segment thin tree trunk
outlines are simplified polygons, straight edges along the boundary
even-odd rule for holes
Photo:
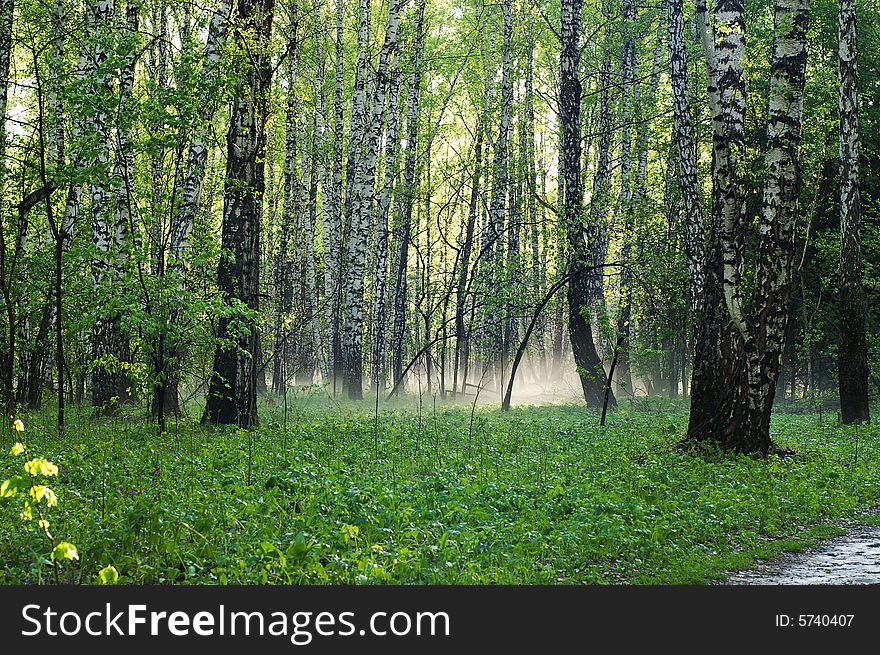
[[[424,24],[425,0],[419,0],[414,30],[415,34],[412,50],[412,68],[409,79],[407,103],[407,140],[401,189],[401,214],[399,226],[399,234],[395,235],[398,248],[396,257],[397,269],[395,273],[394,320],[392,335],[392,366],[393,386],[397,389],[397,393],[403,393],[405,386],[403,378],[404,373],[403,360],[408,297],[407,270],[411,232],[412,210],[415,191],[415,177],[419,118],[419,105],[421,90],[422,64],[422,53],[424,45]]]
[[[294,265],[290,250],[291,235],[293,231],[294,209],[300,195],[297,164],[298,108],[297,74],[298,56],[297,38],[299,23],[296,2],[289,4],[291,13],[287,47],[287,89],[285,123],[285,148],[283,170],[283,195],[279,249],[276,256],[275,271],[275,319],[273,389],[277,394],[283,394],[287,384],[284,373],[292,356],[291,340],[287,320],[293,306],[293,281]],[[298,256],[294,246],[294,257]]]
[[[384,393],[387,380],[386,360],[387,356],[387,290],[389,239],[389,227],[388,220],[394,183],[398,170],[400,143],[397,132],[398,126],[398,95],[400,83],[400,71],[396,68],[391,74],[387,114],[384,181],[382,187],[378,209],[378,220],[376,232],[376,282],[374,304],[374,342],[373,365],[373,387],[377,394]]]
[[[457,391],[457,384],[460,376],[461,382],[461,394],[465,393],[467,362],[467,348],[466,344],[467,336],[465,325],[466,295],[470,263],[473,249],[475,225],[478,212],[478,205],[482,172],[483,136],[484,132],[483,120],[479,119],[477,124],[474,148],[475,163],[471,181],[471,190],[463,244],[459,264],[458,280],[456,290],[456,306],[455,325],[456,343],[454,355],[453,388],[453,396]]]
[[[508,147],[512,98],[512,64],[511,60],[512,38],[512,0],[502,0],[503,33],[500,119],[497,136],[494,143],[494,158],[492,166],[492,184],[489,209],[486,266],[488,270],[488,295],[486,311],[488,323],[487,329],[494,380],[498,390],[503,390],[503,377],[501,356],[503,347],[502,305],[498,297],[504,287],[503,269],[504,265],[504,236],[505,220],[508,216],[506,205],[509,175],[508,166]]]
[[[336,11],[335,64],[334,118],[332,168],[331,178],[324,202],[329,206],[329,211],[325,212],[324,239],[324,275],[325,309],[329,340],[328,355],[328,369],[332,374],[334,396],[336,392],[338,378],[342,372],[341,341],[340,326],[341,316],[341,259],[343,239],[343,214],[342,210],[343,194],[343,135],[344,127],[343,104],[343,67],[344,47],[343,32],[344,10],[343,0],[337,0]]]
[[[840,257],[841,323],[838,368],[840,403],[840,420],[846,424],[870,421],[869,403],[867,349],[865,326],[865,310],[862,286],[860,220],[859,141],[857,67],[856,0],[840,0],[838,13],[839,33],[839,71],[840,93],[839,97],[840,135],[840,230],[841,234]]]

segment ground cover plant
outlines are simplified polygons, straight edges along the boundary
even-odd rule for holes
[[[329,402],[316,397],[292,400],[287,410],[265,406],[260,429],[213,428],[181,419],[162,434],[138,415],[91,419],[83,409],[62,442],[53,435],[53,417],[44,412],[25,417],[27,448],[58,465],[51,525],[58,538],[77,545],[80,559],[64,563],[60,581],[93,584],[108,580],[98,572],[112,564],[121,583],[255,584],[344,583],[463,584],[704,583],[784,549],[798,549],[838,531],[837,521],[873,507],[880,498],[880,430],[875,426],[842,426],[814,414],[774,415],[771,431],[775,443],[794,455],[764,458],[681,449],[688,414],[665,401],[644,402],[612,414],[602,429],[595,414],[575,405],[528,406],[503,413],[494,407],[468,407],[431,402],[416,407],[400,404],[377,414],[369,404]],[[46,555],[45,534],[22,524],[17,506],[0,503],[0,584],[53,582],[53,563]],[[0,480],[20,474],[21,458],[9,454],[12,435],[0,460]]]

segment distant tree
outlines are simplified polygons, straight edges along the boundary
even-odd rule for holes
[[[859,157],[859,100],[857,71],[856,0],[839,0],[838,18],[839,24],[839,85],[840,219],[840,303],[841,313],[838,373],[840,400],[840,418],[843,423],[869,422],[868,365],[861,255]]]

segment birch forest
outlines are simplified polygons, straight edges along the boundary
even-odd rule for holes
[[[704,488],[718,461],[736,463],[739,480],[761,475],[754,467],[791,466],[798,483],[775,491],[770,534],[819,520],[803,495],[855,447],[859,488],[841,487],[829,502],[837,516],[880,498],[880,434],[873,425],[880,388],[880,5],[864,0],[0,0],[0,386],[5,440],[50,455],[69,470],[57,513],[83,557],[54,570],[55,580],[88,581],[110,560],[131,581],[251,581],[252,565],[212,552],[186,529],[175,548],[113,553],[112,540],[86,530],[102,475],[101,518],[118,520],[154,487],[207,475],[203,505],[217,508],[224,456],[244,492],[298,488],[296,521],[312,512],[329,526],[325,480],[335,477],[396,490],[428,481],[465,495],[498,484],[514,494],[532,486],[556,505],[572,484],[609,494],[616,483],[578,477],[572,466],[677,471],[698,477],[664,482],[678,493]],[[482,520],[463,508],[455,568],[433,572],[430,558],[405,565],[402,541],[376,550],[380,537],[336,543],[318,527],[302,528],[302,561],[286,581],[359,581],[358,575],[399,582],[632,580],[636,543],[584,539],[577,558],[544,537],[510,536],[526,568],[506,573],[465,537]],[[726,497],[743,502],[742,526],[688,536],[686,547],[730,539],[771,507],[732,487]],[[674,580],[671,553],[657,545],[637,557],[654,581]],[[0,581],[21,581],[47,565],[11,556]],[[25,532],[12,512],[1,530],[39,545],[50,529]],[[196,534],[227,529],[175,516]],[[172,562],[181,550],[192,550],[193,571]],[[377,526],[351,517],[343,522],[366,535]],[[345,567],[325,554],[354,549]],[[93,499],[78,508],[72,490]],[[188,495],[187,512],[203,511]],[[697,474],[680,461],[700,461]]]

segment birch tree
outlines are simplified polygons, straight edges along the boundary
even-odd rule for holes
[[[838,5],[839,115],[840,201],[840,298],[841,320],[838,372],[840,403],[840,418],[843,423],[869,422],[869,404],[867,350],[865,327],[865,312],[862,283],[860,218],[859,143],[859,99],[857,70],[856,5],[855,0],[840,0]]]
[[[6,254],[7,248],[4,237],[0,234],[0,276],[2,280],[3,299],[6,312],[8,333],[5,337],[0,354],[0,360],[3,364],[3,372],[1,380],[5,414],[10,415],[14,414],[14,372],[16,320],[14,302],[11,296],[11,280],[7,278],[7,269]],[[5,192],[6,180],[6,130],[10,64],[12,52],[12,31],[14,7],[14,0],[1,0],[0,5],[0,186]],[[4,227],[0,222],[0,233]]]
[[[343,110],[344,44],[343,26],[344,18],[344,7],[343,0],[336,0],[336,21],[334,49],[335,59],[335,78],[333,112],[334,125],[333,130],[331,174],[329,183],[325,189],[325,203],[329,209],[324,213],[323,247],[324,251],[324,295],[325,315],[328,328],[328,369],[332,375],[333,391],[335,395],[338,378],[341,374],[341,342],[340,327],[341,305],[341,262],[343,231],[343,215],[342,211],[343,191],[343,159],[344,119]]]
[[[690,302],[692,315],[696,316],[704,285],[703,279],[705,264],[705,239],[704,220],[698,185],[694,134],[688,84],[688,71],[684,38],[683,0],[668,0],[668,28],[670,59],[670,80],[673,102],[673,129],[672,148],[676,155],[675,161],[684,209],[685,239],[684,243],[690,283]]]
[[[218,287],[231,311],[219,318],[218,338],[203,422],[233,424],[249,428],[258,425],[256,398],[257,354],[257,330],[256,313],[259,308],[259,207],[264,189],[265,167],[266,126],[272,70],[269,48],[274,5],[273,0],[238,0],[238,15],[244,29],[236,34],[242,50],[251,53],[245,65],[245,75],[236,85],[227,136],[227,156],[222,231],[223,252],[218,265]]]
[[[92,366],[91,381],[92,404],[106,412],[114,412],[115,405],[128,397],[129,381],[121,369],[122,340],[120,317],[112,308],[113,281],[114,275],[111,265],[114,249],[114,218],[109,187],[111,176],[109,155],[114,62],[108,58],[113,45],[113,3],[109,0],[97,0],[89,6],[88,20],[91,46],[90,58],[90,91],[93,108],[89,129],[93,171],[89,192],[94,252],[92,260],[92,276],[95,287],[104,289],[107,301],[96,313],[91,345]]]
[[[215,10],[208,9],[209,23],[202,59],[201,83],[198,91],[199,109],[194,121],[192,136],[186,151],[185,174],[174,181],[177,185],[173,196],[180,198],[180,204],[172,218],[170,230],[170,243],[167,274],[172,284],[182,287],[186,281],[186,256],[190,249],[191,236],[202,194],[209,151],[210,122],[216,110],[215,90],[232,8],[232,0],[220,0]],[[169,330],[161,329],[157,340],[163,343],[156,349],[165,352],[164,342],[168,342],[168,357],[157,357],[154,375],[158,381],[154,393],[152,409],[154,415],[179,412],[178,395],[180,361],[183,354],[175,328],[180,322],[181,306],[177,302],[170,307]]]
[[[351,215],[345,249],[345,264],[343,355],[345,364],[344,387],[350,399],[360,399],[363,395],[363,377],[364,273],[368,232],[373,205],[379,133],[388,85],[391,62],[397,48],[397,35],[405,0],[391,0],[389,10],[384,42],[380,54],[369,112],[365,116],[362,155],[356,166],[352,186]]]
[[[604,370],[595,348],[589,317],[590,299],[589,282],[585,276],[596,263],[590,255],[596,243],[588,238],[596,235],[595,229],[585,234],[583,222],[583,195],[581,175],[581,103],[580,62],[581,0],[562,0],[559,107],[559,118],[562,129],[562,138],[560,158],[560,174],[563,184],[562,208],[567,250],[566,272],[570,277],[567,288],[569,338],[585,400],[592,407],[601,407],[604,399]]]
[[[425,13],[425,0],[418,0],[414,30],[414,42],[411,49],[412,57],[412,67],[408,82],[406,120],[407,130],[403,172],[401,183],[401,204],[399,228],[395,238],[397,244],[394,303],[394,321],[392,329],[392,374],[395,387],[400,394],[404,389],[404,367],[403,363],[408,296],[407,270],[410,246],[412,213],[415,190],[416,157],[418,146],[419,112],[421,93],[422,65],[422,55],[424,47]]]
[[[745,101],[743,62],[745,39],[743,5],[739,0],[725,0],[715,5],[714,34],[705,37],[714,127],[713,150],[713,220],[712,247],[708,261],[706,303],[698,326],[689,437],[699,440],[711,440],[730,450],[767,454],[771,446],[769,424],[789,316],[788,293],[791,284],[797,202],[800,185],[799,154],[806,59],[806,34],[809,15],[808,0],[777,0],[774,19],[775,35],[770,71],[764,181],[752,294],[747,310],[743,310],[741,289],[743,228],[741,166]],[[718,307],[727,311],[724,319]]]
[[[387,288],[389,245],[389,215],[395,180],[399,168],[398,163],[400,148],[400,141],[398,135],[398,101],[401,73],[396,67],[391,75],[387,111],[387,119],[384,169],[384,175],[378,207],[376,234],[376,279],[374,303],[374,343],[373,366],[373,387],[377,394],[384,392],[386,384],[387,370],[386,364],[388,343],[387,334],[387,304],[388,292]]]
[[[511,50],[512,46],[512,0],[502,0],[503,35],[501,73],[501,96],[500,117],[497,135],[493,143],[494,157],[492,168],[492,184],[488,218],[487,251],[487,265],[490,271],[488,292],[490,297],[487,309],[487,330],[491,349],[492,367],[496,385],[500,391],[503,387],[503,374],[501,357],[503,344],[501,305],[496,298],[503,286],[503,279],[500,275],[504,265],[504,235],[507,212],[506,203],[509,179],[508,158],[510,123],[513,99]]]

